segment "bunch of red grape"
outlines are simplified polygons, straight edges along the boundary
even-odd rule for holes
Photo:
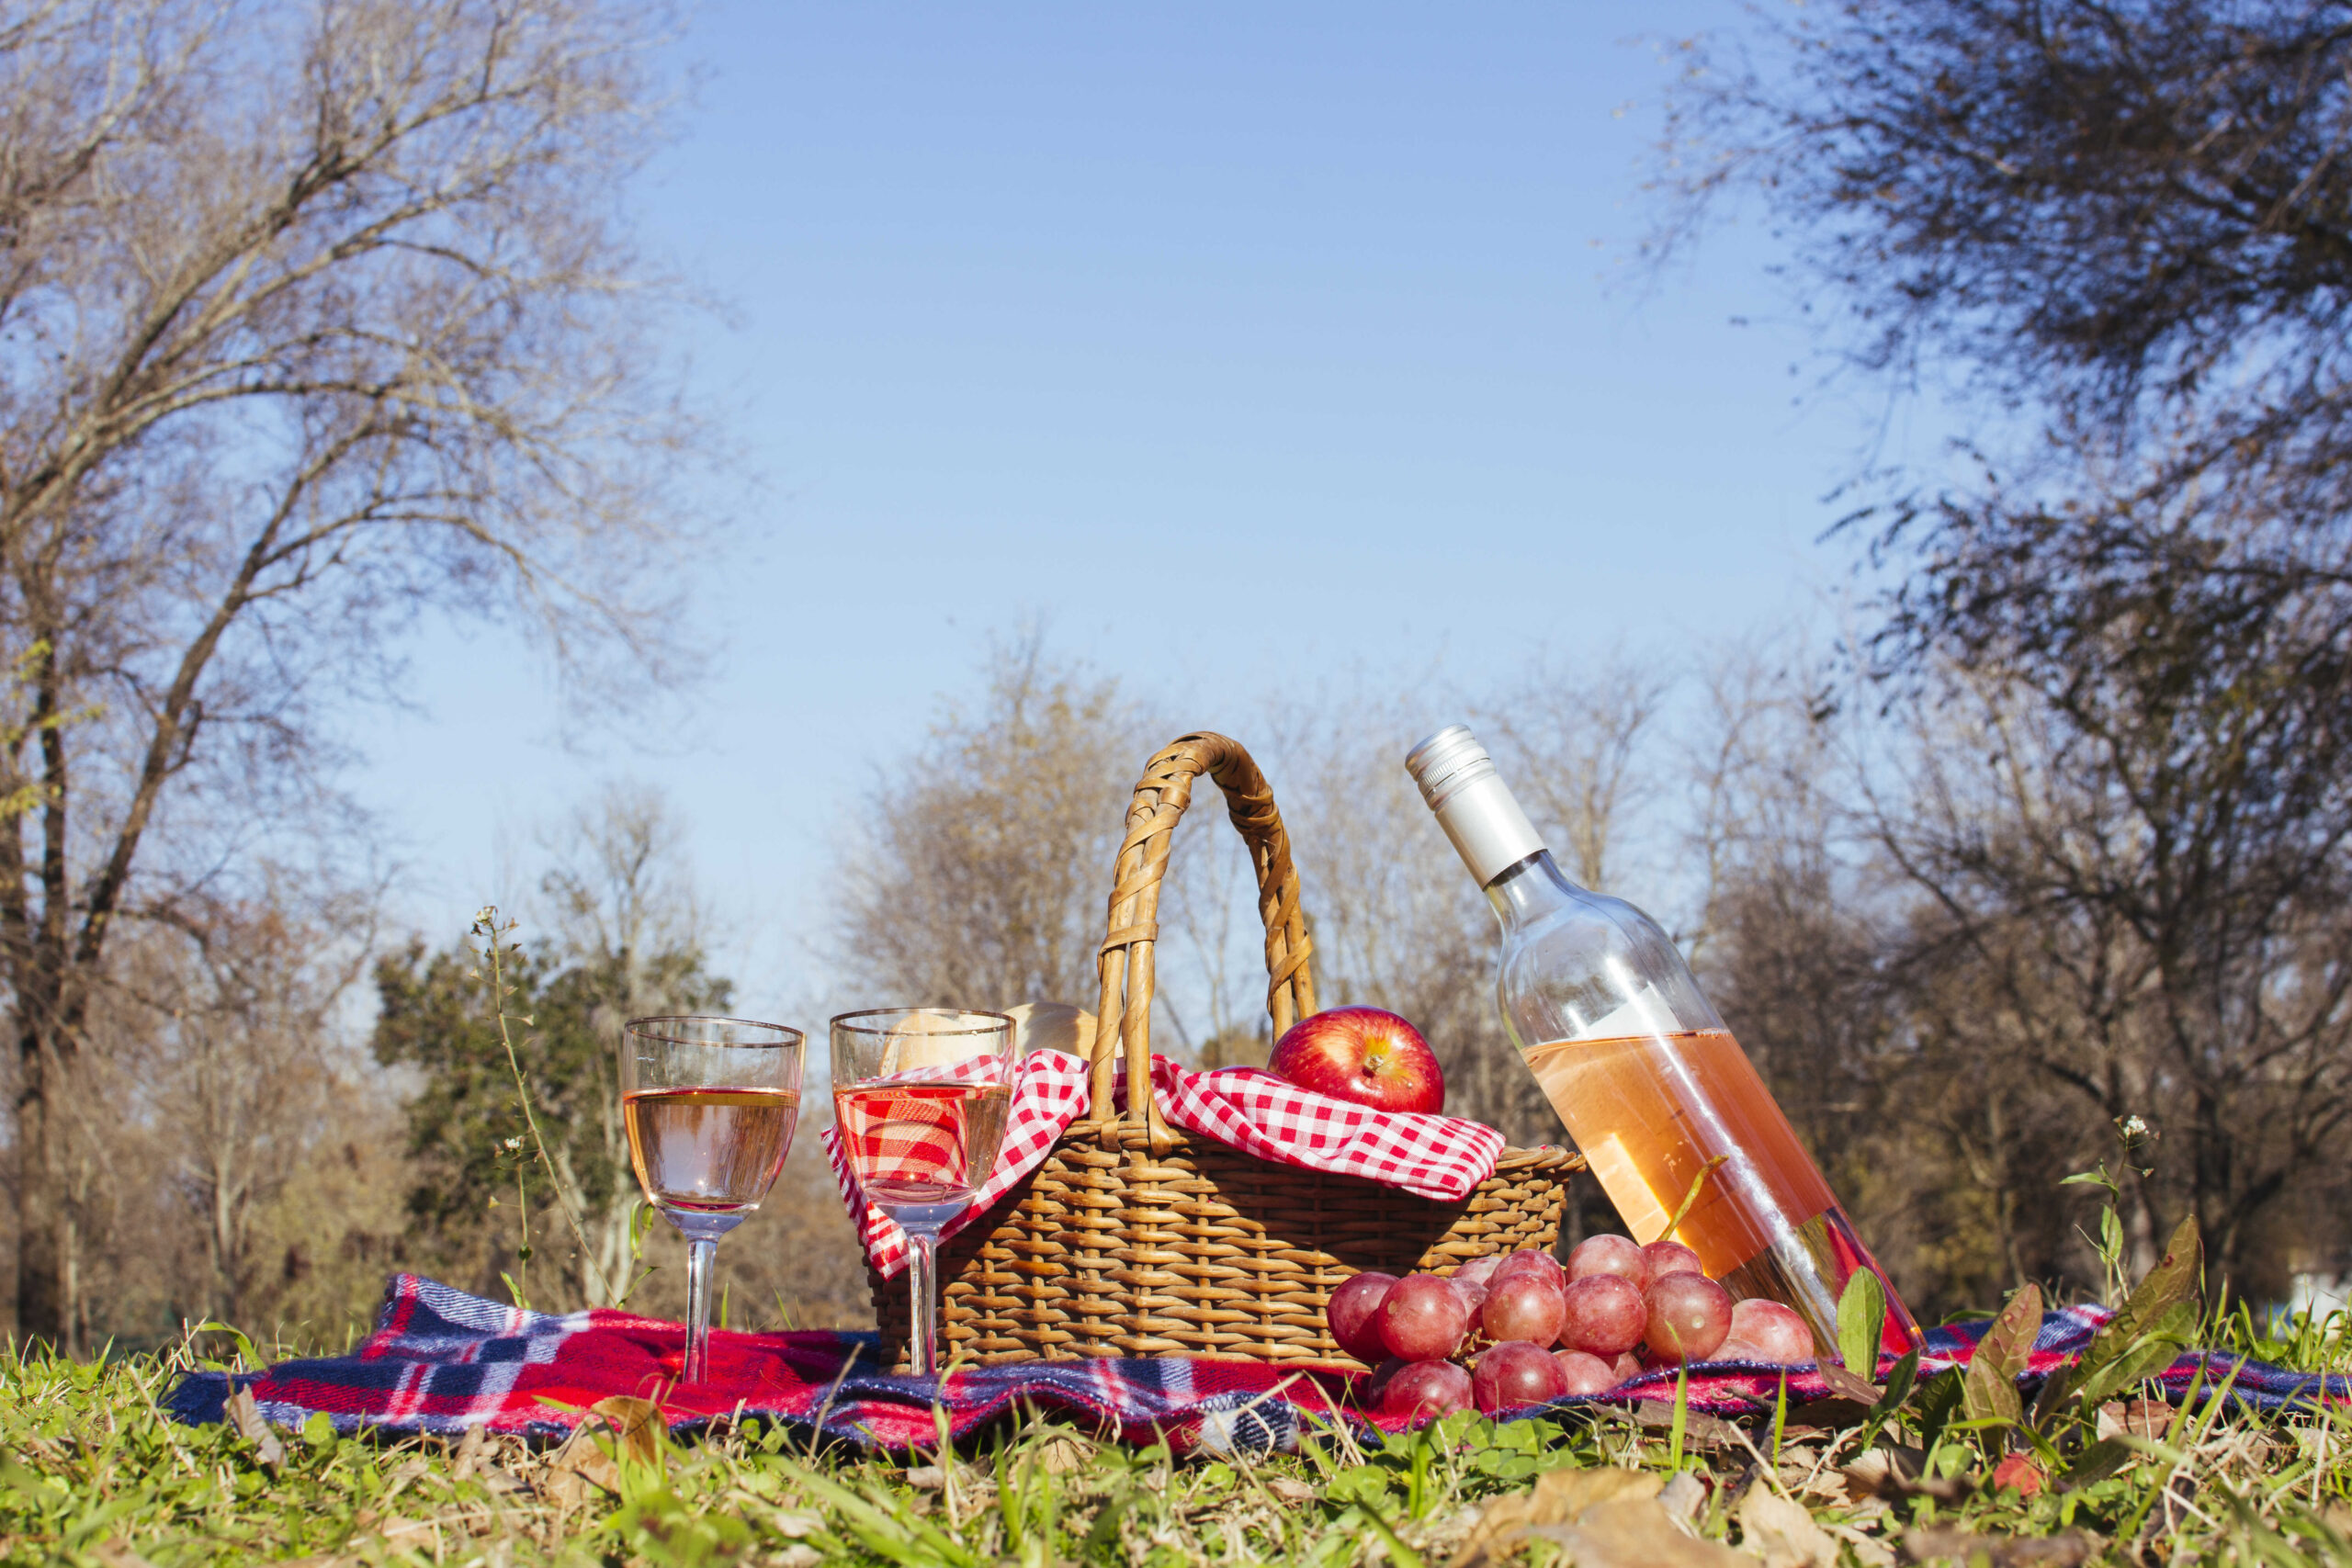
[[[1733,1299],[1720,1284],[1705,1277],[1695,1252],[1670,1240],[1642,1246],[1623,1235],[1600,1235],[1577,1245],[1564,1269],[1548,1252],[1522,1251],[1465,1264],[1454,1275],[1359,1273],[1334,1290],[1326,1312],[1330,1334],[1346,1353],[1377,1368],[1363,1397],[1382,1414],[1415,1417],[1475,1406],[1484,1413],[1611,1390],[1649,1367],[1717,1359],[1791,1365],[1814,1359],[1814,1338],[1798,1313],[1774,1301]],[[1468,1371],[1453,1359],[1466,1353],[1476,1356]]]

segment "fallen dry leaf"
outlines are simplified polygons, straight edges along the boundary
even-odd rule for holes
[[[619,1466],[594,1439],[597,1422],[582,1422],[558,1450],[549,1455],[537,1490],[560,1509],[567,1510],[589,1502],[591,1489],[617,1495],[620,1483]]]
[[[2025,1452],[2015,1452],[2006,1456],[1996,1467],[1990,1479],[1995,1491],[2012,1486],[2025,1498],[2034,1497],[2045,1487],[2046,1478],[2040,1465]]]
[[[2150,1438],[2161,1438],[2169,1427],[2174,1416],[2173,1406],[2160,1400],[2136,1398],[2129,1402],[2111,1401],[2100,1406],[2098,1413],[2097,1435],[2100,1439],[2126,1434]]]
[[[1816,1373],[1836,1396],[1865,1412],[1883,1397],[1884,1390],[1839,1364],[1825,1360],[1817,1366]]]
[[[480,1423],[467,1427],[456,1451],[450,1472],[453,1482],[469,1479],[481,1464],[487,1446],[487,1428]]]
[[[1672,1518],[1686,1523],[1695,1517],[1701,1506],[1706,1501],[1707,1486],[1695,1473],[1686,1471],[1676,1473],[1658,1493],[1658,1502]]]
[[[1686,1408],[1683,1416],[1685,1445],[1701,1448],[1741,1448],[1739,1432],[1721,1418]],[[1673,1398],[1669,1395],[1660,1398],[1642,1396],[1631,1409],[1623,1412],[1643,1427],[1657,1430],[1670,1430],[1674,1421]]]
[[[1317,1494],[1313,1487],[1290,1477],[1268,1477],[1263,1483],[1267,1492],[1280,1501],[1291,1504],[1303,1504],[1316,1500]]]
[[[1601,1503],[1627,1498],[1647,1501],[1657,1496],[1665,1483],[1656,1472],[1608,1467],[1557,1469],[1543,1472],[1530,1491],[1498,1499],[1486,1506],[1453,1560],[1456,1568],[1485,1561],[1489,1552],[1518,1540],[1532,1528],[1572,1523],[1587,1509]]]
[[[1695,1538],[1679,1529],[1656,1499],[1626,1496],[1591,1505],[1571,1525],[1533,1525],[1523,1531],[1526,1536],[1553,1541],[1566,1548],[1577,1568],[1754,1568],[1753,1560],[1718,1543]]]
[[[394,1519],[382,1525],[376,1533],[388,1543],[396,1545],[406,1540],[421,1537],[433,1537],[435,1533],[435,1523],[426,1519]]]
[[[2099,1549],[2098,1540],[2078,1530],[2047,1538],[2035,1538],[1981,1534],[1951,1527],[1910,1529],[1902,1540],[1902,1562],[1917,1564],[1949,1562],[1968,1564],[1981,1561],[1992,1568],[2077,1568]]]
[[[1891,1498],[1920,1495],[1943,1502],[1958,1501],[1974,1490],[1971,1477],[1928,1477],[1923,1474],[1925,1454],[1919,1450],[1905,1446],[1874,1448],[1841,1468],[1840,1472],[1853,1491],[1863,1495]]]
[[[1869,1405],[1847,1398],[1828,1397],[1792,1405],[1783,1429],[1784,1440],[1792,1437],[1825,1436],[1856,1427],[1868,1417]]]
[[[616,1394],[595,1402],[589,1410],[605,1419],[617,1438],[619,1458],[658,1469],[662,1466],[662,1444],[667,1429],[660,1406],[648,1400]]]
[[[1046,1473],[1057,1475],[1069,1473],[1087,1467],[1097,1457],[1094,1446],[1074,1437],[1057,1436],[1040,1444],[1031,1450],[1035,1461]]]
[[[1532,1492],[1539,1506],[1558,1510],[1557,1519],[1571,1519],[1587,1508],[1600,1503],[1631,1497],[1635,1499],[1656,1497],[1663,1489],[1663,1481],[1656,1472],[1612,1467],[1596,1467],[1585,1469],[1557,1469],[1543,1473]]]
[[[153,1564],[123,1540],[117,1538],[101,1543],[91,1549],[91,1555],[105,1568],[153,1568]]]
[[[1760,1484],[1750,1487],[1736,1509],[1744,1550],[1764,1559],[1767,1568],[1837,1568],[1838,1554],[1838,1543],[1817,1525],[1807,1509]]]
[[[1849,1524],[1832,1523],[1824,1528],[1832,1535],[1849,1545],[1859,1561],[1868,1568],[1892,1568],[1896,1561],[1896,1553],[1886,1542]]]
[[[272,1427],[259,1413],[257,1404],[249,1387],[239,1387],[226,1403],[226,1411],[238,1434],[255,1447],[257,1461],[274,1472],[285,1459],[283,1445]]]

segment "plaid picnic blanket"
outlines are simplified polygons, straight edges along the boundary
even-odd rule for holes
[[[677,1388],[684,1337],[681,1325],[605,1309],[562,1315],[521,1312],[411,1274],[393,1278],[375,1332],[349,1356],[286,1362],[234,1382],[251,1389],[263,1417],[291,1428],[323,1411],[339,1429],[456,1434],[469,1427],[552,1437],[568,1433],[598,1399],[626,1393],[662,1403],[674,1431],[688,1432],[720,1419],[755,1417],[874,1448],[902,1450],[938,1442],[937,1403],[954,1436],[966,1436],[1019,1404],[1073,1417],[1125,1438],[1218,1452],[1289,1450],[1316,1425],[1336,1421],[1394,1432],[1409,1423],[1365,1416],[1346,1407],[1348,1378],[1235,1361],[1181,1357],[1025,1363],[955,1371],[941,1383],[879,1370],[873,1335],[824,1332],[713,1335],[709,1387]],[[1693,1371],[1687,1393],[1690,1409],[1728,1418],[1770,1412],[1783,1370],[1718,1362]],[[2238,1365],[2233,1395],[2256,1407],[2352,1398],[2352,1380],[2301,1375],[2251,1361]],[[2092,1306],[2047,1314],[2030,1360],[2030,1382],[2078,1357],[2108,1314]],[[166,1400],[175,1418],[194,1426],[220,1420],[232,1380],[223,1373],[190,1373]],[[1986,1323],[1930,1329],[1923,1373],[1965,1363]],[[1563,1400],[1551,1408],[1674,1399],[1675,1374],[1657,1371],[1603,1397]],[[2179,1399],[2201,1367],[2211,1388],[2231,1370],[2225,1357],[2185,1354],[2163,1376],[2166,1393]],[[1792,1405],[1832,1392],[1812,1370],[1787,1373]]]
[[[1262,1159],[1378,1181],[1442,1201],[1463,1198],[1493,1173],[1505,1142],[1498,1130],[1473,1121],[1426,1113],[1381,1111],[1313,1092],[1260,1068],[1234,1067],[1197,1073],[1156,1054],[1150,1061],[1155,1098],[1168,1122]],[[934,1166],[960,1131],[959,1111],[943,1105],[937,1127],[922,1127],[901,1108],[871,1136],[854,1125],[827,1128],[821,1138],[848,1212],[862,1218],[861,1234],[869,1257],[885,1278],[898,1275],[907,1261],[904,1232],[865,1199],[850,1156],[881,1179],[901,1169],[917,1176]],[[1087,1103],[1088,1063],[1074,1055],[1041,1049],[1021,1059],[1012,1110],[993,1175],[941,1235],[950,1237],[1035,1170]],[[968,1063],[951,1067],[924,1067],[902,1076],[916,1083],[927,1077],[975,1077]],[[1125,1105],[1124,1065],[1117,1078],[1119,1104]]]

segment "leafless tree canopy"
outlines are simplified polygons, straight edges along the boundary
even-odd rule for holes
[[[1091,1004],[1097,982],[1091,967],[1128,790],[1153,747],[1113,682],[1050,663],[1034,634],[991,654],[981,702],[944,712],[923,748],[883,774],[839,863],[834,903],[840,908],[836,953],[843,978],[871,987],[875,1005],[1012,1006],[1028,1000]]]
[[[584,979],[588,1082],[573,1107],[571,1128],[550,1147],[565,1201],[584,1225],[589,1250],[574,1266],[574,1299],[617,1305],[630,1275],[629,1238],[637,1197],[622,1177],[629,1159],[620,1110],[617,1067],[621,1031],[629,1019],[703,1010],[725,997],[703,971],[706,914],[684,849],[684,826],[662,793],[642,783],[615,783],[577,809],[548,847],[554,863],[540,883],[563,957]],[[587,1154],[608,1180],[593,1187],[574,1147]]]
[[[1752,181],[1807,242],[1810,264],[1867,326],[1866,350],[1876,363],[1917,367],[1932,356],[1980,372],[2030,403],[2052,398],[2080,423],[2122,431],[2149,406],[2257,380],[2335,403],[2352,256],[2344,238],[2352,179],[2342,157],[2352,124],[2350,9],[2341,4],[2242,4],[2233,0],[1842,0],[1838,5],[1757,14],[1759,26],[1684,50],[1661,180],[1671,196],[1659,242],[1684,240],[1699,208]]]
[[[345,0],[288,7],[156,0],[55,0],[0,29],[0,638],[17,675],[0,750],[0,793],[24,808],[0,841],[0,954],[18,1033],[19,1329],[71,1340],[80,1220],[62,1184],[68,1152],[48,1086],[81,1049],[113,927],[184,909],[191,889],[317,777],[313,705],[380,675],[393,637],[432,610],[517,615],[582,673],[614,652],[658,669],[658,547],[672,532],[658,483],[688,429],[662,390],[660,289],[630,250],[616,185],[659,130],[646,14],[587,0]]]
[[[1746,180],[1796,242],[1804,272],[1860,331],[1849,345],[1862,366],[1991,392],[1975,481],[1937,490],[1897,473],[1866,522],[1877,557],[1904,569],[1860,653],[1876,687],[1848,699],[1890,721],[1889,762],[1854,799],[1876,854],[1915,901],[1889,953],[1905,977],[1916,1049],[1972,1057],[1996,1089],[1974,1138],[1990,1172],[2036,1148],[2044,1167],[2098,1120],[2152,1113],[2165,1134],[2156,1177],[2132,1189],[2141,1247],[2192,1207],[2241,1283],[2275,1284],[2289,1255],[2341,1267],[2336,1146],[2349,1118],[2346,884],[2352,877],[2352,491],[2344,332],[2352,11],[2340,5],[2257,6],[2222,0],[1847,2],[1770,15],[1733,41],[1691,51],[1668,149],[1674,205],[1665,236]]]

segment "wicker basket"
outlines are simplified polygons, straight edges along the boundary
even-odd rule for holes
[[[1257,871],[1275,1036],[1315,1010],[1306,928],[1286,834],[1263,777],[1242,746],[1217,734],[1184,736],[1153,757],[1133,795],[1098,960],[1102,984],[1087,1115],[1071,1124],[1035,1173],[941,1248],[943,1350],[963,1362],[1193,1353],[1347,1371],[1360,1368],[1326,1334],[1323,1311],[1332,1288],[1360,1269],[1447,1271],[1487,1254],[1555,1245],[1568,1180],[1585,1161],[1565,1149],[1505,1150],[1493,1175],[1461,1201],[1433,1202],[1374,1182],[1266,1162],[1169,1127],[1148,1093],[1120,1117],[1114,1111],[1114,1053],[1123,1052],[1130,1083],[1148,1082],[1157,905],[1175,828],[1203,772],[1219,785]],[[868,1270],[884,1345],[902,1366],[909,1314],[905,1277],[886,1280]]]

